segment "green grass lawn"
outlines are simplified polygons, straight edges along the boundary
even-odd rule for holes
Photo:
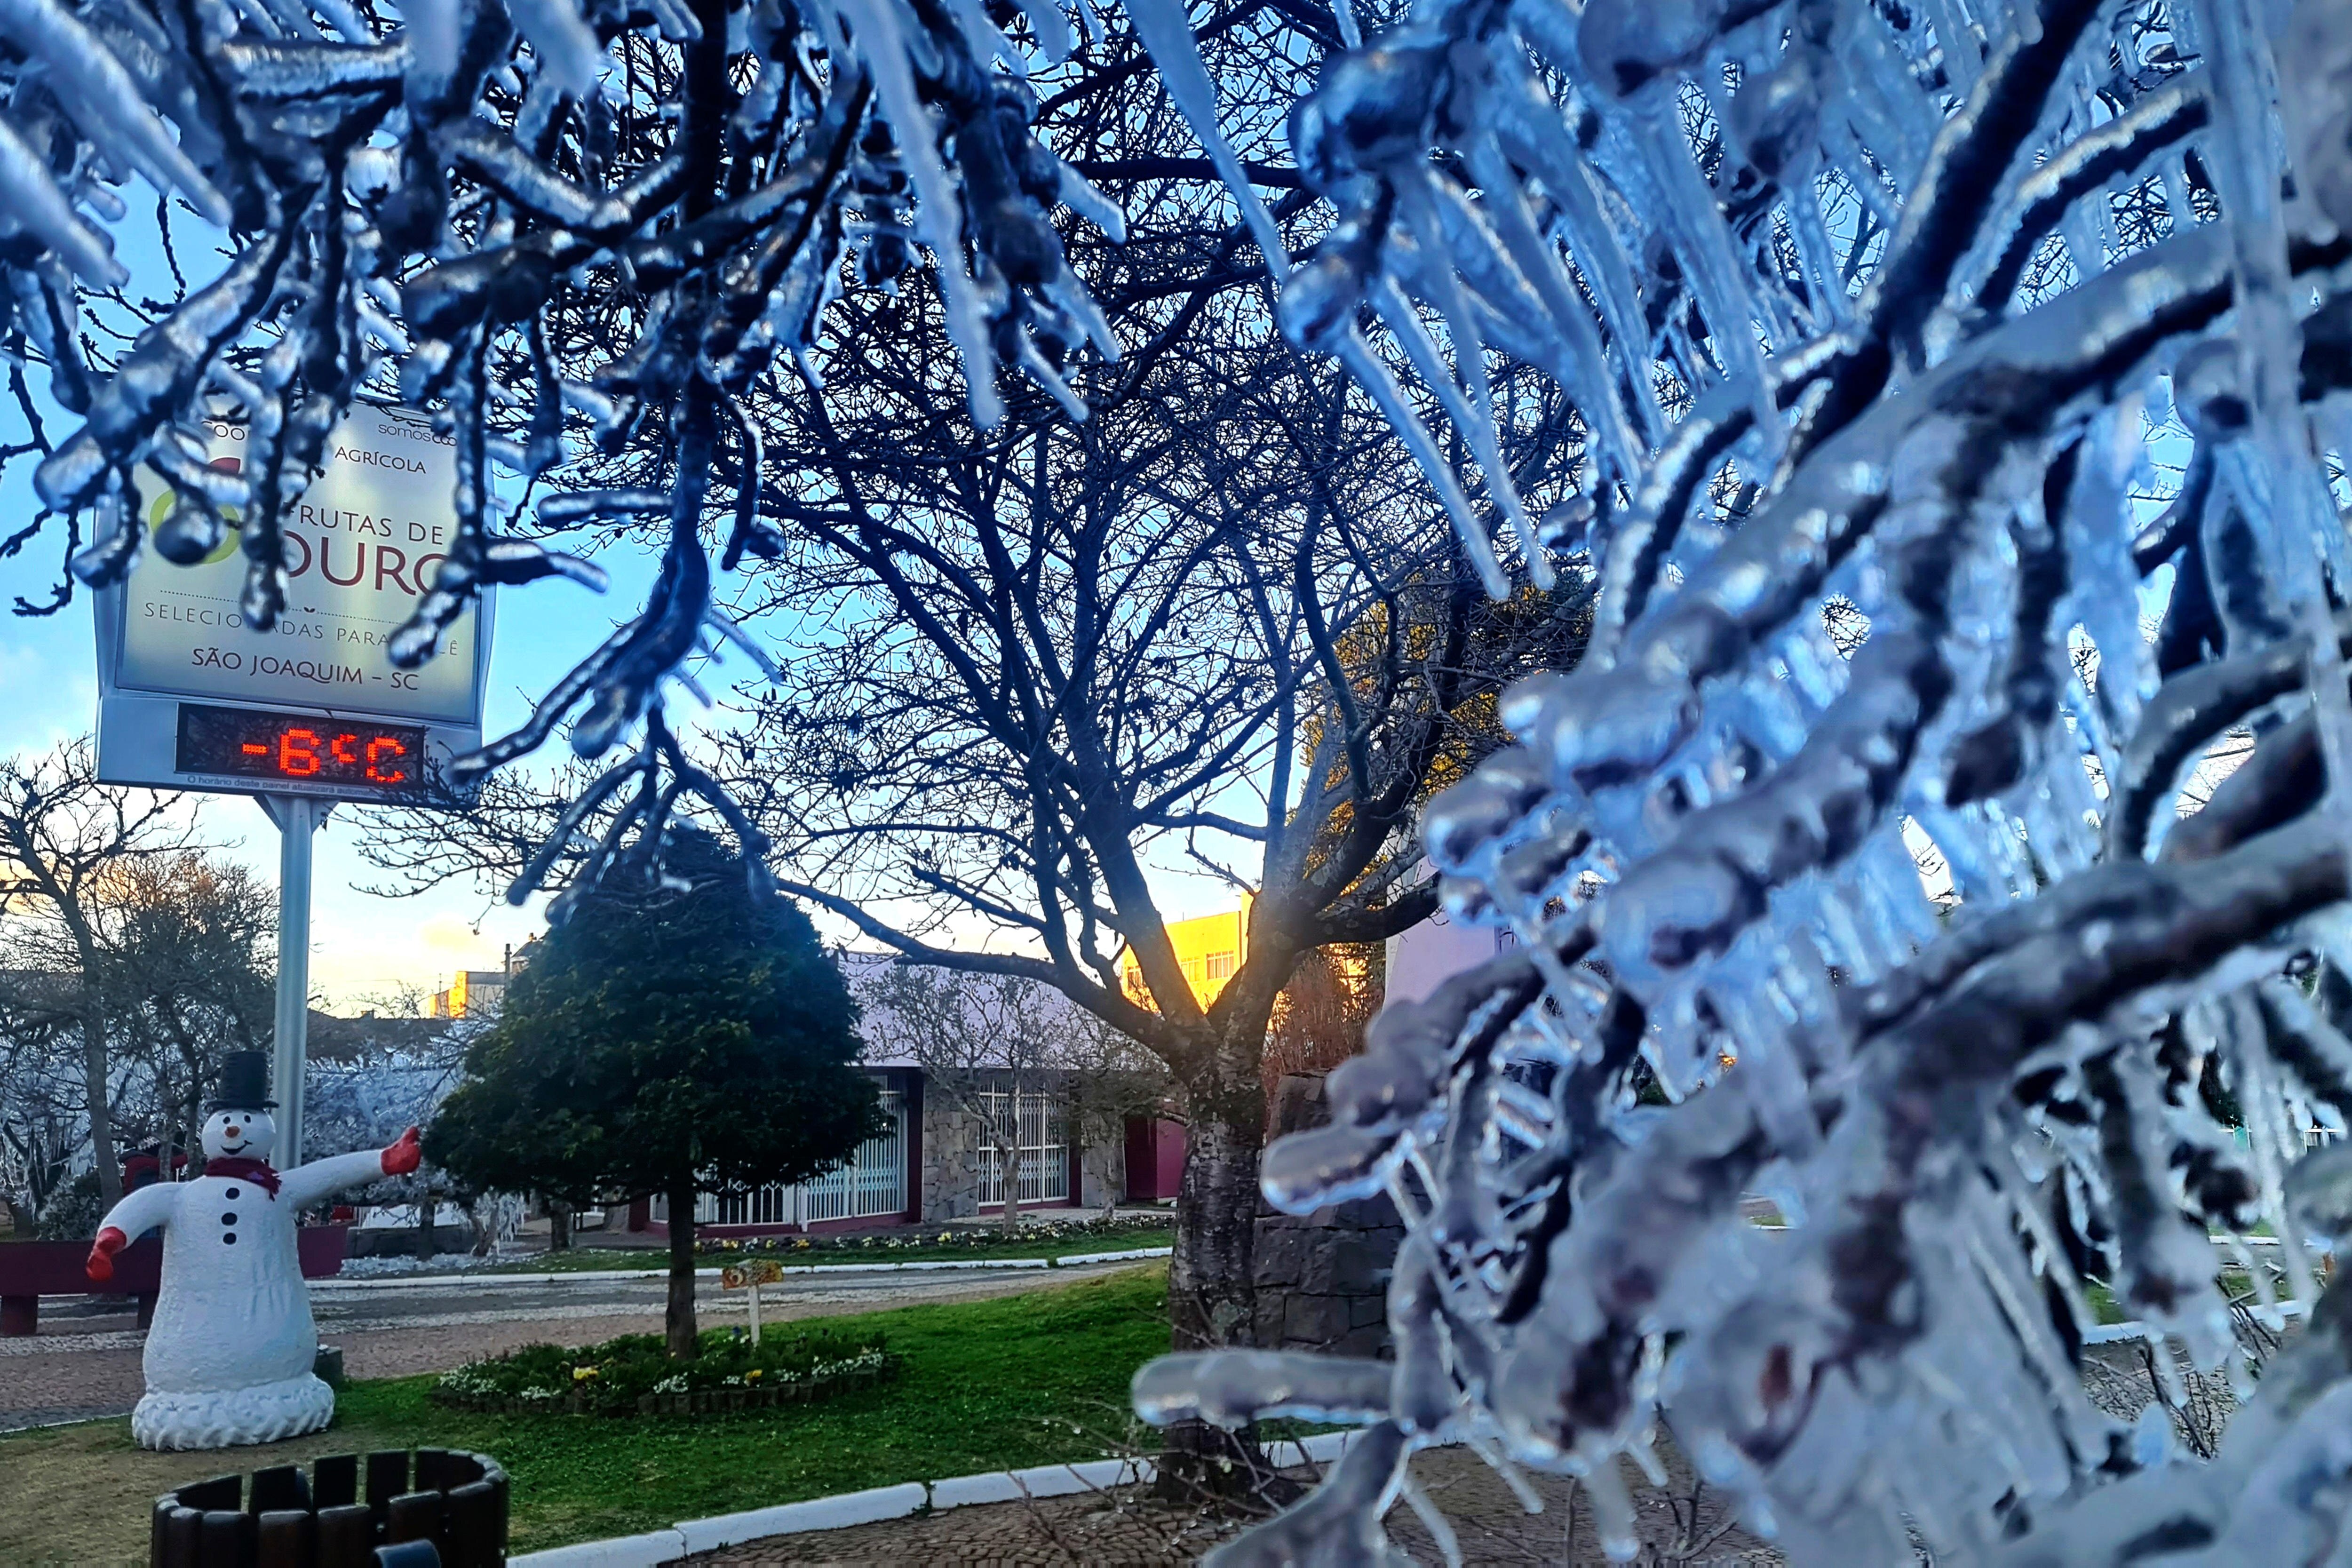
[[[1171,1226],[1142,1228],[1122,1234],[1027,1238],[1008,1242],[993,1240],[949,1246],[920,1244],[848,1246],[794,1251],[788,1247],[749,1253],[750,1257],[772,1258],[787,1266],[858,1264],[1038,1258],[1057,1258],[1076,1255],[1171,1247],[1174,1233]],[[558,1273],[667,1268],[667,1253],[657,1248],[574,1248],[490,1266],[484,1273]],[[719,1267],[739,1259],[737,1254],[703,1252],[697,1256],[698,1268]]]
[[[430,1376],[352,1384],[341,1393],[334,1427],[310,1439],[212,1454],[148,1454],[132,1445],[125,1418],[0,1436],[0,1564],[135,1564],[144,1563],[149,1501],[162,1490],[208,1475],[308,1459],[319,1454],[431,1446],[484,1451],[504,1465],[514,1480],[511,1548],[518,1552],[654,1529],[677,1521],[899,1482],[1095,1458],[1150,1440],[1129,1415],[1127,1387],[1137,1366],[1168,1348],[1164,1268],[1153,1264],[1106,1279],[994,1300],[909,1308],[826,1321],[838,1332],[880,1330],[904,1366],[897,1381],[818,1405],[710,1415],[637,1418],[469,1414],[446,1410],[425,1398]]]

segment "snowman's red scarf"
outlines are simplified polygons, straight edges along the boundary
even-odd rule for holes
[[[260,1186],[274,1199],[279,1191],[280,1174],[264,1161],[240,1157],[226,1157],[208,1160],[204,1171],[205,1176],[248,1180]]]

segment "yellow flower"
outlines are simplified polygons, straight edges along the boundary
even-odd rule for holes
[[[579,1382],[598,1376],[599,1373],[596,1367],[591,1365],[574,1368],[572,1375],[574,1381]]]
[[[753,1368],[747,1374],[747,1381],[757,1381],[762,1376],[764,1369]]]
[[[947,1244],[952,1240],[952,1232],[941,1232],[938,1239],[940,1244]]]

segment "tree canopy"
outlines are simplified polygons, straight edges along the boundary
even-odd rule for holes
[[[691,1244],[695,1194],[806,1180],[847,1157],[878,1125],[878,1090],[858,1068],[857,1006],[804,915],[786,899],[759,885],[711,839],[689,827],[676,827],[660,872],[613,878],[582,897],[510,983],[498,1020],[467,1051],[467,1079],[448,1096],[427,1132],[427,1156],[478,1188],[541,1193],[584,1204],[612,1193],[664,1194],[668,1200],[673,1263],[671,1331],[675,1346],[681,1321],[677,1261],[685,1257],[684,1332],[692,1335]]]

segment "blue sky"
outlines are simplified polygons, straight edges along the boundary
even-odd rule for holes
[[[312,992],[332,1011],[352,1013],[406,984],[437,989],[457,969],[497,967],[508,944],[518,944],[543,929],[542,899],[517,910],[492,892],[456,886],[396,900],[365,890],[384,879],[357,851],[362,808],[340,805],[316,839],[311,964]],[[614,543],[596,557],[614,578],[604,595],[554,578],[502,594],[498,607],[485,716],[485,733],[496,736],[528,717],[532,694],[545,690],[640,605],[656,570],[654,556],[633,544]],[[78,590],[69,607],[46,619],[0,615],[0,754],[44,748],[94,729],[98,700],[89,595]],[[245,796],[190,796],[208,839],[276,885],[278,837],[257,804]],[[1181,918],[1232,907],[1230,891],[1188,865],[1164,863],[1181,855],[1173,844],[1156,847],[1153,881],[1168,916]],[[16,594],[45,601],[58,558],[46,541],[38,557],[0,563],[0,605]],[[32,511],[28,462],[0,474],[0,515],[21,520]],[[941,935],[952,944],[985,945],[989,932],[970,922],[956,922]],[[700,710],[673,688],[673,720],[689,732]],[[849,940],[847,923],[812,910],[829,941]],[[793,650],[772,625],[761,627],[775,656],[788,659]],[[566,753],[559,738],[541,753],[551,760]]]

